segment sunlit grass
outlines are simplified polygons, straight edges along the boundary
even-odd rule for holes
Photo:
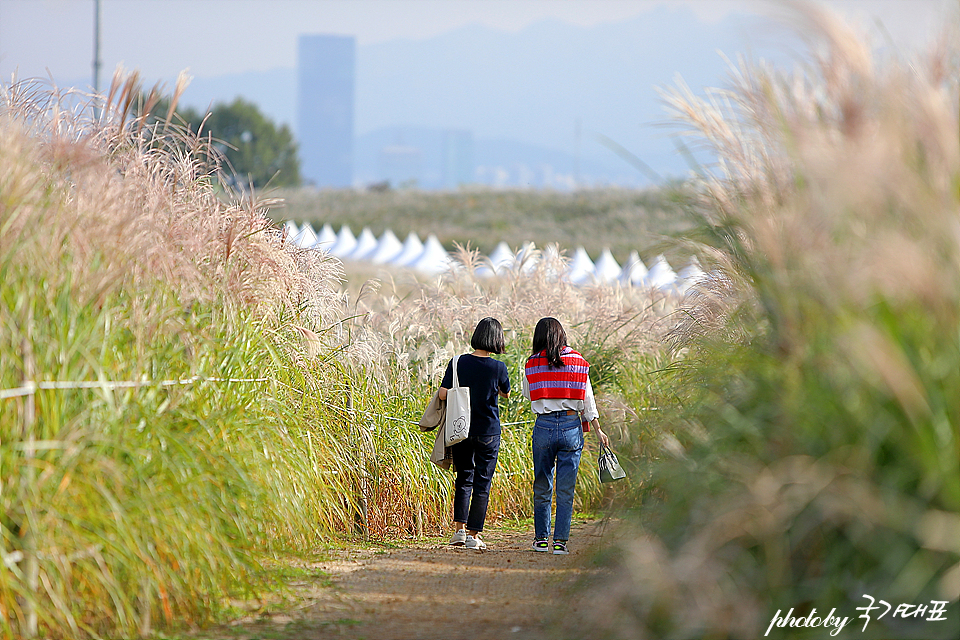
[[[3,87],[0,125],[0,389],[16,389],[27,381],[96,382],[93,388],[44,389],[0,401],[0,553],[0,637],[131,637],[207,624],[238,614],[234,604],[277,586],[266,566],[348,537],[380,543],[444,535],[449,528],[452,475],[428,463],[434,435],[421,433],[415,424],[449,357],[468,348],[469,332],[481,316],[497,315],[509,329],[507,363],[515,390],[503,407],[504,438],[488,516],[491,522],[530,516],[530,409],[519,393],[519,379],[536,319],[553,314],[568,324],[574,343],[598,363],[600,397],[615,391],[616,367],[627,367],[633,356],[617,360],[614,343],[622,338],[639,351],[655,349],[659,325],[678,300],[639,291],[577,289],[555,279],[560,258],[544,259],[492,280],[479,280],[468,268],[432,281],[345,286],[339,261],[291,246],[265,216],[272,202],[218,191],[211,147],[171,123],[150,123],[135,116],[147,111],[135,77],[115,82],[96,122],[91,107],[34,82]],[[586,453],[576,506],[592,511],[601,499],[593,452]]]
[[[336,309],[336,284],[323,282],[337,271],[279,244],[279,236],[251,201],[230,206],[212,194],[204,174],[176,146],[164,147],[136,124],[106,118],[100,128],[86,128],[45,92],[20,85],[6,88],[0,124],[0,277],[2,281],[0,386],[12,390],[27,380],[100,382],[99,388],[44,390],[0,405],[0,462],[4,516],[0,526],[4,562],[0,570],[0,632],[5,636],[75,637],[129,635],[213,620],[225,611],[227,596],[257,589],[257,564],[265,549],[312,545],[350,516],[352,493],[338,507],[339,486],[312,473],[325,459],[344,466],[329,446],[319,455],[300,445],[311,425],[289,411],[287,378],[302,347],[287,321],[297,309],[305,320]],[[267,378],[267,382],[205,382],[204,378]],[[121,112],[136,86],[127,84],[115,107]],[[299,394],[321,387],[313,378],[300,387]],[[118,381],[142,382],[138,387],[112,388]]]

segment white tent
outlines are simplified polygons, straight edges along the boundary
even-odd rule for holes
[[[424,249],[424,245],[416,234],[411,231],[408,235],[404,242],[400,253],[391,260],[390,263],[397,266],[406,266],[420,257]]]
[[[690,259],[688,264],[677,272],[677,277],[680,279],[691,280],[695,280],[704,274],[697,258],[695,256]]]
[[[516,254],[516,269],[522,269],[525,274],[535,269],[540,257],[534,242],[528,241],[522,245]]]
[[[311,249],[316,243],[317,237],[312,227],[309,223],[305,223],[294,239],[295,244],[304,249]]]
[[[407,266],[413,269],[430,275],[434,275],[450,269],[452,265],[452,261],[449,254],[439,242],[437,238],[434,234],[430,234],[423,246],[423,253]]]
[[[621,272],[620,278],[623,285],[641,286],[645,285],[645,280],[648,273],[648,269],[641,259],[637,251],[630,252],[630,254]]]
[[[350,254],[356,247],[357,242],[355,237],[348,225],[344,224],[341,228],[333,245],[328,250],[331,255],[342,258]]]
[[[381,264],[388,263],[398,256],[403,249],[403,245],[391,230],[387,229],[381,236],[377,243],[376,247],[365,259],[374,264]]]
[[[546,275],[552,278],[559,277],[566,269],[567,263],[566,259],[561,256],[559,246],[555,243],[550,243],[542,250],[540,264]]]
[[[337,236],[329,223],[325,223],[317,235],[317,239],[315,244],[315,248],[325,251],[329,251],[333,247],[337,240]]]
[[[283,224],[282,230],[288,242],[293,242],[294,238],[299,234],[300,230],[296,224],[292,221],[288,220]]]
[[[515,252],[502,240],[490,255],[488,260],[494,271],[498,272],[512,268],[515,263]]]
[[[548,245],[542,252],[538,252],[534,243],[528,242],[515,252],[502,240],[477,269],[477,275],[486,276],[523,266],[524,271],[532,270],[541,260],[550,265],[566,263],[563,275],[568,281],[579,285],[598,282],[607,283],[618,281],[625,285],[642,286],[683,293],[705,275],[696,257],[691,258],[688,264],[676,274],[662,254],[657,256],[652,266],[648,269],[636,251],[632,251],[623,267],[619,265],[609,249],[604,249],[595,264],[581,245],[570,260],[561,259],[557,245]],[[378,240],[366,226],[357,238],[345,223],[336,235],[329,223],[325,223],[318,234],[308,222],[298,229],[296,223],[288,220],[282,226],[288,240],[303,248],[318,248],[342,259],[369,261],[374,264],[390,264],[396,266],[406,266],[425,273],[434,274],[451,269],[455,262],[432,233],[424,244],[412,230],[402,244],[391,230],[387,229]]]
[[[595,276],[599,282],[608,283],[615,281],[620,275],[622,271],[621,267],[614,257],[609,249],[604,249],[595,264]]]
[[[576,250],[570,264],[565,276],[569,281],[575,284],[583,284],[594,280],[595,266],[593,262],[582,246],[579,246]]]
[[[669,289],[673,286],[676,280],[676,275],[667,261],[661,253],[656,259],[654,263],[649,270],[645,281],[647,286],[664,290]]]
[[[361,261],[362,260],[367,260],[369,255],[377,248],[377,240],[368,227],[364,227],[359,235],[356,239],[356,244],[352,252],[342,257],[346,259]]]
[[[687,265],[678,272],[676,284],[678,291],[683,294],[699,280],[705,275],[696,257],[694,256]]]
[[[510,268],[514,260],[514,254],[507,244],[502,240],[488,257],[481,257],[478,265],[475,270],[475,275],[482,277],[488,277]]]

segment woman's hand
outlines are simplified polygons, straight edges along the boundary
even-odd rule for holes
[[[446,401],[448,389],[440,386],[438,394],[438,398],[442,401]]]
[[[600,430],[600,426],[597,424],[597,437],[600,438],[600,442],[603,446],[608,447],[610,446],[610,438],[604,432]]]
[[[590,421],[590,425],[596,432],[600,441],[603,446],[609,447],[609,437],[601,430],[599,420],[596,418]]]

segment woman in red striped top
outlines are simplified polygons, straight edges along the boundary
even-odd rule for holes
[[[531,355],[526,364],[522,385],[523,395],[531,401],[531,408],[537,416],[532,441],[534,468],[533,496],[535,533],[534,551],[566,555],[572,516],[575,484],[584,441],[583,433],[593,426],[603,444],[608,445],[609,439],[600,428],[597,409],[589,377],[589,363],[577,352],[568,346],[565,331],[558,320],[548,317],[540,320],[535,329]],[[556,476],[556,513],[552,547],[548,542],[550,535],[551,511],[554,489],[554,472]]]

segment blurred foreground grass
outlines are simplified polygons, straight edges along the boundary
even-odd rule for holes
[[[731,71],[731,87],[701,98],[681,86],[664,95],[674,112],[722,162],[701,185],[699,241],[718,269],[682,304],[680,321],[671,331],[672,361],[654,380],[664,402],[654,429],[659,446],[634,450],[647,481],[642,509],[633,510],[618,550],[607,556],[614,577],[590,592],[584,629],[599,638],[751,638],[764,636],[775,615],[825,619],[832,609],[850,624],[837,637],[946,639],[960,637],[960,148],[957,25],[923,59],[875,58],[866,41],[825,11],[805,6],[794,15],[813,45],[810,65],[788,73],[744,62]],[[835,630],[780,625],[767,638],[820,638]],[[867,620],[859,617],[870,596],[879,604]],[[638,431],[651,429],[646,420],[635,423]],[[894,606],[887,615],[880,599]]]

